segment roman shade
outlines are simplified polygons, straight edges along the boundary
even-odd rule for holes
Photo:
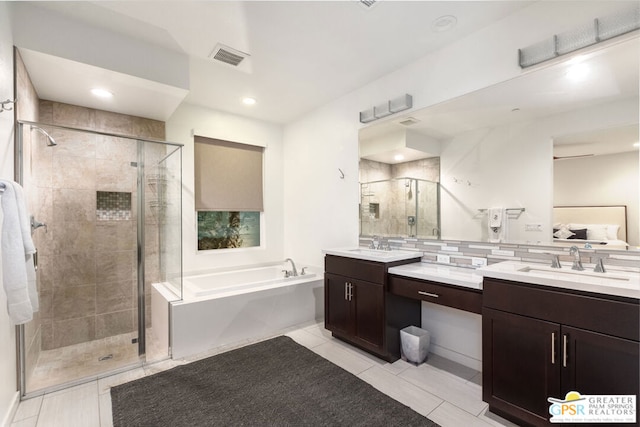
[[[209,138],[195,135],[194,139],[195,193],[195,207],[197,211],[263,211],[263,147],[256,146]]]

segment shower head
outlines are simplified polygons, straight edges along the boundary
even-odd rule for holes
[[[56,146],[57,144],[53,138],[43,129],[39,127],[32,125],[31,126],[31,130],[35,129],[36,130],[38,131],[48,138],[47,146]]]

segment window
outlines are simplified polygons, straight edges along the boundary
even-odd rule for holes
[[[195,173],[195,196],[198,233],[198,250],[222,249],[260,246],[260,216],[263,209],[263,147],[256,146],[196,136],[194,153]]]
[[[237,212],[219,211],[197,211],[198,227],[198,250],[225,249],[230,248],[253,247],[260,246],[260,212]]]

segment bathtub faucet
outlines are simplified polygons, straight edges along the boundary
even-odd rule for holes
[[[286,277],[291,276],[298,276],[298,272],[297,270],[294,262],[291,258],[287,258],[284,262],[286,263],[288,261],[290,262],[292,267],[292,271],[291,272],[287,271],[284,273],[286,273]]]

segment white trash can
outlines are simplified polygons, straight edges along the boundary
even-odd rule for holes
[[[428,354],[430,341],[430,335],[428,331],[415,326],[410,326],[400,330],[401,348],[401,358],[415,364],[420,364],[426,359]]]

